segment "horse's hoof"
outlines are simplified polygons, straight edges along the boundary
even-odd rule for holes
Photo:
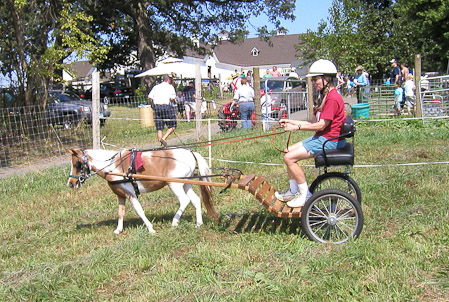
[[[113,232],[115,235],[119,235],[122,231],[121,230],[117,230],[117,229]]]
[[[157,232],[153,229],[149,229],[149,233],[151,234],[155,234]]]
[[[172,222],[172,227],[178,227],[179,223],[179,221],[175,220]]]
[[[204,223],[197,223],[196,226],[196,228],[200,228],[203,224]]]

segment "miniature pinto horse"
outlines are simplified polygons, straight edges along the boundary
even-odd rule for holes
[[[145,215],[138,198],[138,193],[147,193],[158,190],[168,185],[180,202],[180,206],[173,219],[172,226],[178,226],[181,215],[191,201],[196,210],[196,227],[203,225],[201,206],[201,200],[193,190],[191,184],[151,180],[151,181],[135,178],[130,179],[122,176],[107,175],[109,173],[132,173],[173,178],[193,177],[197,162],[200,176],[210,175],[210,170],[205,159],[198,153],[183,149],[163,149],[152,151],[137,152],[133,150],[126,150],[118,151],[89,149],[85,150],[74,149],[70,151],[72,156],[71,165],[71,170],[67,185],[73,188],[79,188],[85,180],[92,175],[97,174],[107,180],[110,187],[117,196],[119,205],[118,214],[118,224],[114,233],[119,235],[123,230],[123,219],[125,212],[125,204],[126,198],[130,201],[139,216],[144,222],[150,233],[156,233],[152,225]],[[211,200],[211,187],[201,185],[201,195],[209,214],[219,221]],[[205,177],[201,180],[210,181],[209,177]]]

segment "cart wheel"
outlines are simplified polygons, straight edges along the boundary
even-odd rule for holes
[[[349,176],[340,172],[330,172],[321,175],[316,178],[311,185],[309,189],[312,194],[325,189],[338,189],[348,193],[361,203],[362,201],[362,194],[360,189],[357,183]]]
[[[340,244],[345,242],[353,238],[357,238],[363,229],[364,217],[360,203],[354,197],[343,191],[335,189],[326,189],[316,193],[311,196],[302,209],[301,216],[301,222],[302,228],[308,238],[316,242]]]

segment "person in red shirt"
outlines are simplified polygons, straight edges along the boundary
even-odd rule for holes
[[[320,59],[312,64],[309,73],[306,77],[312,77],[312,82],[317,92],[319,92],[319,98],[317,104],[314,109],[314,115],[311,121],[302,121],[286,119],[282,119],[278,122],[285,130],[290,131],[302,130],[307,131],[315,131],[314,135],[285,149],[284,162],[286,164],[290,182],[290,186],[285,192],[275,192],[276,198],[282,201],[287,201],[288,207],[302,207],[311,195],[309,191],[304,172],[300,165],[297,164],[298,161],[314,157],[315,154],[322,151],[323,143],[328,139],[340,135],[341,128],[346,118],[344,102],[341,96],[338,92],[334,84],[334,79],[337,73],[335,65],[329,60]],[[342,148],[346,143],[344,139],[339,140],[337,139],[326,143],[326,150]]]

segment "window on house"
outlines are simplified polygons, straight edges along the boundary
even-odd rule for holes
[[[252,56],[258,56],[258,55],[260,51],[256,48],[254,47],[251,51]]]

